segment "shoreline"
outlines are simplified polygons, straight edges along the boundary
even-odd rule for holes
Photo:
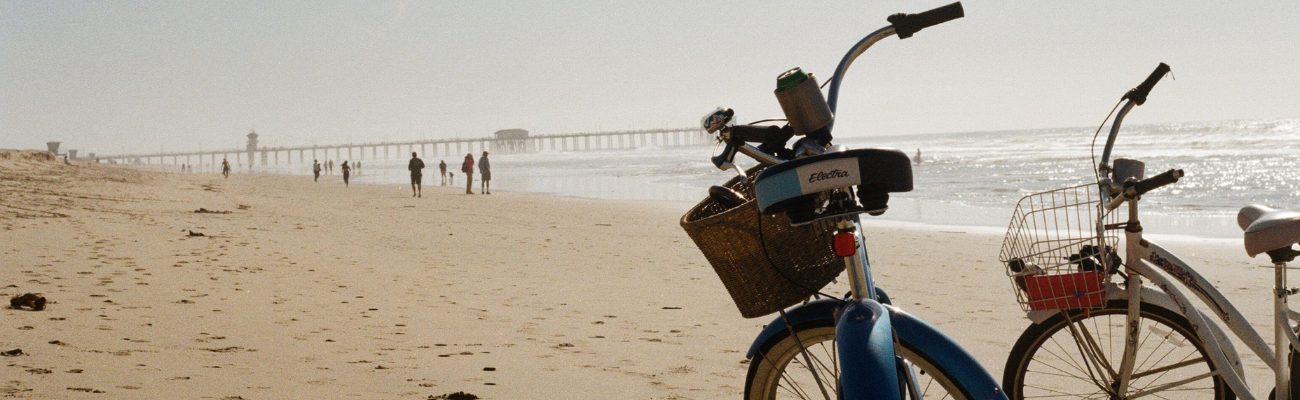
[[[987,232],[996,231],[1004,235],[1015,204],[1011,201],[1004,207],[989,207],[942,200],[919,199],[905,192],[891,196],[890,209],[884,215],[876,217],[863,217],[864,221],[880,220],[891,221],[908,226],[915,224]],[[1177,211],[1172,212],[1148,207],[1144,212],[1144,224],[1152,237],[1180,240],[1240,240],[1242,232],[1235,224],[1235,211],[1216,211],[1193,214]],[[589,190],[560,189],[535,191],[514,189],[510,178],[495,179],[501,188],[496,192],[530,194],[562,198],[638,203],[661,203],[669,207],[681,207],[682,214],[707,196],[707,187],[683,189],[683,192],[699,192],[698,200],[684,200],[672,198],[650,199],[643,195],[629,194],[598,194]],[[353,175],[353,185],[403,185],[385,178],[392,177],[398,180],[407,179],[404,175],[392,173],[380,164],[378,175],[362,175],[360,183]],[[286,168],[275,171],[231,174],[248,176],[269,175],[310,178],[311,174],[290,172]],[[182,173],[168,169],[144,168],[167,173],[202,175],[206,172]],[[342,182],[338,172],[332,175],[322,175],[322,179]],[[719,184],[730,176],[719,173]],[[426,174],[426,182],[438,177]],[[443,186],[426,185],[429,189]],[[137,168],[133,166],[115,166],[127,168]],[[636,186],[632,182],[625,186]],[[498,173],[498,178],[506,174]]]

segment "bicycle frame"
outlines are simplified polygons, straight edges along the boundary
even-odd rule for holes
[[[1287,344],[1300,348],[1294,333],[1288,329],[1288,320],[1300,314],[1286,308],[1284,296],[1274,296],[1275,342],[1272,349],[1241,313],[1224,295],[1187,263],[1160,245],[1143,238],[1143,231],[1139,229],[1126,231],[1126,262],[1129,281],[1123,291],[1129,301],[1130,315],[1136,315],[1136,308],[1152,293],[1143,294],[1141,278],[1146,278],[1176,305],[1175,310],[1185,316],[1204,342],[1211,362],[1232,390],[1243,398],[1250,398],[1249,389],[1245,382],[1243,366],[1230,340],[1207,315],[1196,306],[1182,288],[1189,290],[1206,309],[1257,356],[1274,370],[1279,398],[1283,398],[1289,388],[1289,367],[1286,363]],[[1140,333],[1135,323],[1135,318],[1131,318],[1128,325],[1127,345],[1118,375],[1121,379],[1120,392],[1126,392],[1136,355],[1132,350]],[[1135,393],[1134,397],[1161,390],[1176,383]],[[1284,270],[1279,270],[1276,275],[1277,285],[1284,287]],[[1130,215],[1137,216],[1137,201],[1129,201]],[[1137,225],[1138,219],[1134,216],[1127,225]]]
[[[1136,104],[1132,98],[1123,105],[1112,125],[1098,170],[1103,175],[1098,184],[1105,198],[1115,195],[1115,199],[1098,205],[1097,232],[1099,238],[1103,237],[1106,230],[1125,229],[1125,270],[1128,276],[1123,289],[1118,289],[1114,283],[1109,284],[1108,293],[1122,292],[1128,302],[1125,345],[1119,370],[1106,371],[1119,378],[1117,392],[1125,394],[1132,379],[1140,328],[1138,321],[1141,303],[1172,303],[1174,309],[1186,318],[1205,345],[1213,370],[1207,374],[1132,393],[1133,398],[1167,389],[1217,373],[1235,394],[1245,399],[1253,398],[1245,381],[1245,372],[1233,344],[1222,329],[1197,307],[1179,286],[1186,288],[1225,326],[1274,371],[1276,396],[1280,399],[1289,398],[1289,367],[1287,363],[1288,345],[1300,349],[1300,341],[1290,327],[1289,319],[1300,319],[1300,314],[1287,308],[1285,288],[1285,264],[1276,262],[1274,305],[1275,341],[1272,349],[1241,313],[1225,296],[1188,264],[1161,246],[1144,238],[1139,216],[1139,198],[1112,189],[1108,161],[1123,118]],[[1104,221],[1106,211],[1118,208],[1124,202],[1128,203],[1128,221],[1114,226],[1105,226]],[[1148,374],[1178,367],[1199,361],[1187,361],[1152,370]],[[1142,281],[1144,277],[1162,292],[1154,293],[1143,287]]]

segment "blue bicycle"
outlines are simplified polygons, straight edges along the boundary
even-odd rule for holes
[[[831,144],[834,113],[842,79],[852,62],[876,42],[895,35],[905,39],[922,29],[964,16],[960,2],[918,14],[897,14],[887,18],[891,24],[863,38],[842,58],[831,80],[828,97],[824,99],[814,76],[796,68],[778,76],[776,95],[786,117],[784,125],[732,125],[733,111],[722,108],[704,117],[702,127],[710,133],[717,133],[725,149],[711,161],[720,169],[738,169],[732,160],[739,151],[760,163],[724,185],[710,188],[710,196],[686,214],[681,222],[720,277],[744,317],[780,314],[760,332],[747,353],[750,363],[744,398],[767,400],[781,398],[855,399],[946,398],[981,399],[1005,398],[995,379],[954,341],[930,325],[891,305],[885,292],[874,285],[859,215],[879,215],[887,209],[889,194],[912,190],[911,159],[894,149],[845,149]],[[851,292],[843,298],[817,292],[846,269]],[[785,145],[794,136],[802,136],[791,147]]]

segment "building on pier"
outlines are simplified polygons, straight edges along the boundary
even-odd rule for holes
[[[532,141],[529,141],[529,131],[522,129],[506,129],[496,131],[491,146],[492,151],[499,153],[522,153],[535,151],[531,145]]]

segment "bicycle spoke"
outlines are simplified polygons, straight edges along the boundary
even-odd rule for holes
[[[823,355],[832,360],[830,363],[823,362],[821,357],[813,356],[811,357],[813,361],[816,361],[816,366],[828,376],[831,378],[824,381],[831,383],[838,381],[838,375],[837,371],[838,365],[834,361],[834,354],[837,352],[835,348],[827,346],[823,344],[819,344],[822,350]]]
[[[803,358],[808,369],[817,385],[825,400],[831,400],[830,396],[825,384],[822,380],[816,369],[816,366],[809,361],[809,357],[807,349],[802,340],[792,329],[791,334],[795,339],[799,346],[800,351],[799,352]],[[785,318],[784,310],[781,317]]]
[[[1101,354],[1100,346],[1097,343],[1094,336],[1090,333],[1085,325],[1080,322],[1079,327],[1081,336],[1083,336],[1087,351],[1084,357],[1092,357],[1088,359],[1095,364],[1099,372],[1106,372],[1108,375],[1102,378],[1105,382],[1114,381],[1118,375],[1111,364],[1108,359]]]
[[[1046,348],[1042,348],[1041,350],[1046,350],[1049,354],[1066,363],[1080,373],[1088,375],[1088,372],[1083,365],[1078,362],[1072,357],[1063,357],[1061,354],[1070,354],[1070,351],[1065,348],[1054,336],[1051,339],[1052,344],[1056,346],[1056,348],[1060,350],[1060,354],[1056,352]],[[1056,370],[1066,373],[1065,371],[1058,369]]]
[[[1043,367],[1051,369],[1058,373],[1051,373],[1030,368],[1027,372],[1051,376],[1072,378],[1094,388],[1098,389],[1096,393],[1103,393],[1107,388],[1099,384],[1079,363],[1075,362],[1074,357],[1063,357],[1055,351],[1046,347],[1042,347],[1039,351],[1046,351],[1055,358],[1074,369],[1077,373],[1072,373],[1047,363],[1040,363]],[[1049,340],[1063,353],[1070,354],[1060,342],[1054,337]],[[1036,388],[1073,396],[1078,394],[1071,394],[1043,387]]]
[[[1077,398],[1081,395],[1074,393],[1069,393],[1054,389],[1040,386],[1025,386],[1049,392],[1058,393],[1055,395],[1025,396],[1023,398],[1034,398],[1038,399],[1053,398]],[[1091,398],[1095,395],[1102,395],[1106,393],[1101,389],[1082,396],[1087,396],[1084,398]]]
[[[798,383],[794,381],[792,377],[782,373],[778,379],[777,389],[783,389],[787,392],[801,399],[808,400],[813,399],[806,394],[806,393]],[[779,370],[780,368],[772,362],[772,357],[768,354],[764,354],[760,357],[766,365],[775,370]],[[798,359],[793,359],[788,363],[793,364],[798,363]],[[781,384],[782,381],[786,384]]]
[[[785,375],[783,374],[780,379],[788,384],[790,386],[778,385],[778,388],[782,388],[801,399],[812,399],[806,393],[802,386],[795,382],[791,376]],[[798,360],[792,360],[790,364],[798,363]]]
[[[1142,330],[1146,333],[1139,342],[1138,347],[1140,349],[1147,348],[1146,344],[1148,339],[1156,332],[1148,327],[1146,327]],[[1135,364],[1134,371],[1140,370],[1141,366],[1145,365],[1150,358],[1156,354],[1154,349],[1140,362]],[[1160,343],[1155,344],[1155,348],[1157,348],[1168,340],[1167,335],[1162,338]],[[1156,361],[1158,364],[1159,360]]]
[[[1197,381],[1215,375],[1213,371],[1203,374],[1171,383],[1150,388],[1171,372],[1177,369],[1204,363],[1208,366],[1208,362],[1204,357],[1200,357],[1198,352],[1192,349],[1190,353],[1183,357],[1180,361],[1167,365],[1146,370],[1136,369],[1132,377],[1133,381],[1153,375],[1157,375],[1139,389],[1134,391],[1132,397],[1139,397],[1149,392],[1157,392],[1173,390],[1179,386]],[[1181,344],[1170,342],[1173,331],[1166,331],[1156,348],[1167,343],[1174,347],[1150,364],[1159,365],[1169,358]],[[1180,390],[1192,390],[1205,388],[1185,388]],[[1156,331],[1156,327],[1149,327],[1148,331]],[[1146,359],[1150,359],[1155,353],[1155,349]],[[1144,359],[1143,366],[1147,365]],[[1198,358],[1191,359],[1194,356]]]
[[[1209,377],[1213,376],[1215,374],[1211,372],[1195,376],[1153,388],[1134,393],[1128,396],[1129,399],[1135,399],[1154,393],[1165,391],[1175,387]]]
[[[1096,386],[1104,391],[1109,391],[1109,385],[1106,383],[1113,380],[1103,380],[1097,376],[1103,370],[1097,358],[1093,353],[1093,346],[1095,343],[1090,336],[1080,332],[1076,327],[1074,322],[1070,320],[1067,314],[1067,327],[1075,345],[1076,349],[1082,358],[1087,369],[1086,371],[1088,376]],[[1114,374],[1110,375],[1113,379]]]
[[[1141,372],[1136,372],[1132,375],[1132,379],[1136,379],[1159,373],[1162,377],[1166,373],[1175,369],[1191,365],[1196,365],[1207,360],[1203,358],[1191,359],[1184,357],[1181,361],[1168,365]],[[1196,354],[1189,354],[1188,357],[1189,357]]]

